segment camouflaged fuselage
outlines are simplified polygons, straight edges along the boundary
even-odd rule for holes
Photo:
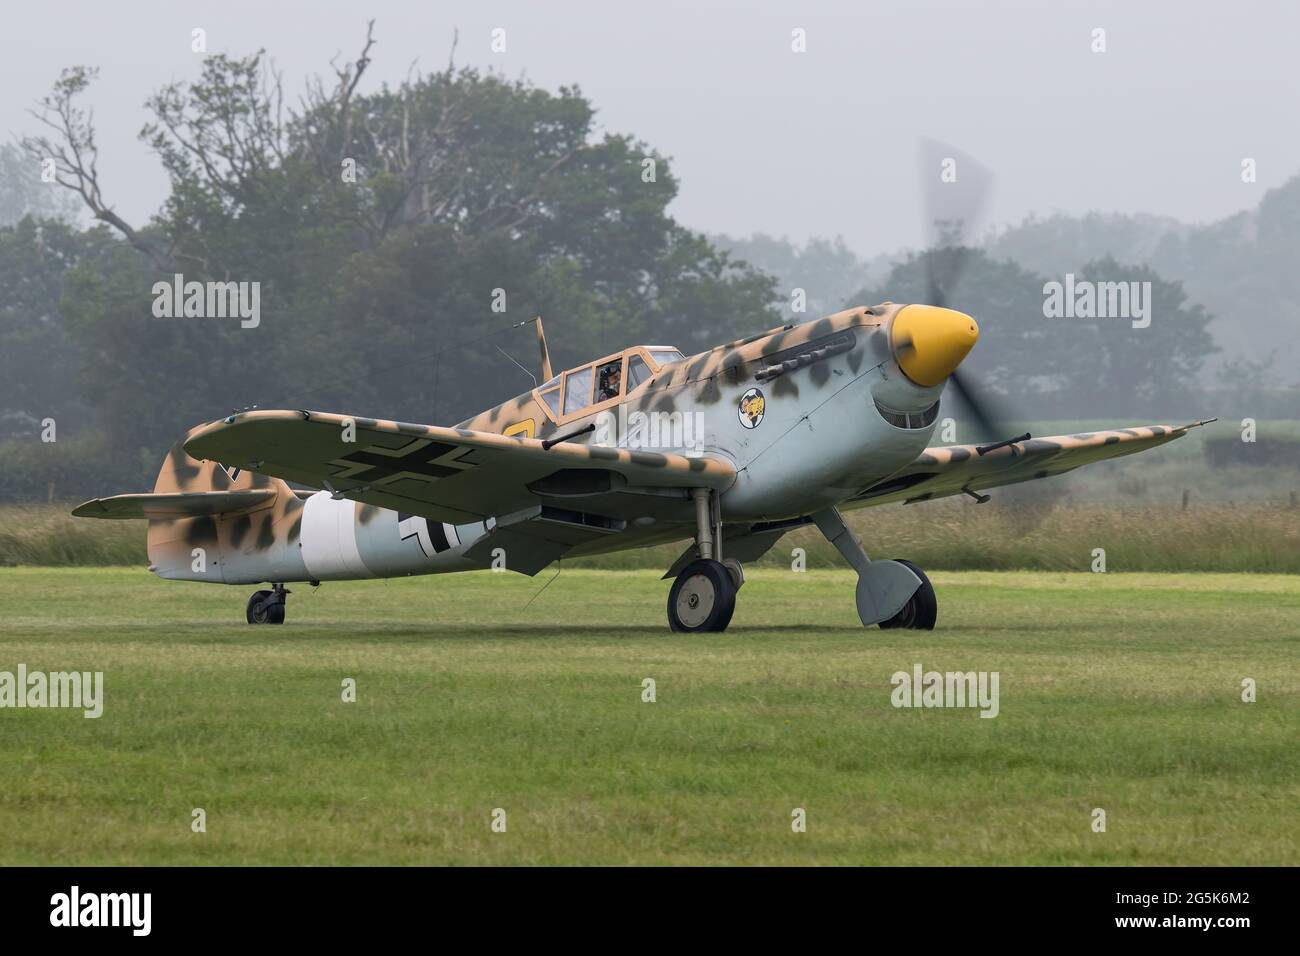
[[[900,307],[889,304],[853,309],[802,324],[782,326],[659,367],[628,395],[567,415],[557,415],[534,388],[457,425],[460,430],[547,439],[579,432],[571,441],[587,447],[614,446],[651,454],[666,452],[733,463],[737,478],[720,496],[723,524],[742,534],[754,523],[791,519],[852,498],[907,466],[925,449],[934,426],[901,428],[881,416],[878,404],[904,415],[934,406],[941,388],[920,388],[903,377],[891,355],[887,324]],[[516,541],[495,520],[444,523],[329,495],[293,492],[283,481],[191,459],[178,444],[165,463],[156,491],[267,487],[277,490],[273,503],[241,513],[150,522],[150,559],[160,576],[231,583],[372,577],[473,569],[490,565],[498,542]],[[620,533],[574,539],[562,552],[573,555],[631,549],[693,536],[694,510],[685,493],[642,494],[630,515],[627,494],[592,493],[541,499],[594,516],[608,515],[625,523]],[[195,561],[200,548],[207,561]]]
[[[578,432],[590,424],[600,428],[571,440],[583,444],[600,443],[720,457],[736,464],[738,482],[721,497],[723,520],[772,520],[793,517],[849,499],[907,465],[927,446],[934,423],[915,428],[897,427],[880,415],[877,402],[900,414],[920,413],[934,405],[943,387],[919,387],[902,375],[892,357],[887,324],[902,306],[887,303],[869,308],[857,307],[802,324],[781,326],[677,361],[661,369],[618,403],[602,405],[577,415],[557,416],[541,401],[535,388],[460,424],[467,429],[502,432],[521,426],[540,439]],[[646,430],[659,438],[652,446],[639,442],[635,427],[637,415],[689,418],[693,425]],[[763,398],[762,418],[748,428],[740,407],[743,398],[756,388]],[[783,371],[767,377],[761,373],[776,367]]]
[[[281,480],[188,457],[180,441],[167,456],[155,486],[156,493],[270,489],[276,493],[268,503],[228,513],[148,521],[148,548],[151,570],[163,578],[235,584],[368,578],[475,569],[483,564],[460,557],[464,549],[486,533],[479,521],[458,527],[344,499],[339,501],[326,492],[296,492]]]
[[[753,561],[790,529],[831,504],[846,509],[897,501],[920,501],[1063,473],[1080,465],[1161,445],[1195,426],[1147,426],[1008,443],[992,450],[969,445],[929,448],[943,385],[918,386],[900,368],[892,321],[903,307],[887,303],[774,329],[661,366],[653,362],[658,351],[636,347],[556,376],[567,392],[567,374],[619,362],[627,380],[635,353],[650,372],[629,393],[563,415],[535,388],[450,429],[305,411],[249,411],[195,428],[165,459],[153,495],[127,495],[88,502],[73,513],[98,517],[148,516],[150,567],[162,577],[235,583],[311,581],[420,574],[497,567],[533,574],[562,557],[632,549],[693,537],[697,523],[690,489],[707,487],[718,494],[723,555]],[[295,492],[285,480],[328,490]],[[343,425],[355,428],[357,444],[346,444]]]

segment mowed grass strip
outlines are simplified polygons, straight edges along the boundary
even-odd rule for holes
[[[742,592],[731,629],[723,635],[670,635],[663,618],[667,586],[655,573],[565,570],[527,607],[546,579],[486,573],[301,587],[291,596],[286,626],[253,628],[242,622],[248,588],[160,582],[142,570],[0,570],[0,670],[103,670],[106,684],[105,716],[95,721],[69,710],[0,710],[0,864],[1290,864],[1300,863],[1300,579],[1266,575],[936,572],[941,621],[935,633],[864,630],[856,623],[849,572],[755,570]],[[975,710],[894,709],[890,675],[919,663],[927,670],[1000,672],[1000,716],[981,720]],[[1242,678],[1258,681],[1258,703],[1241,702]],[[191,810],[207,811],[207,833],[191,832]],[[807,811],[807,833],[791,832],[792,809]],[[1107,811],[1107,833],[1091,832],[1094,807]],[[341,701],[343,679],[357,680],[357,703]],[[507,832],[491,832],[491,812],[506,810]],[[657,702],[642,703],[643,679],[656,681]]]

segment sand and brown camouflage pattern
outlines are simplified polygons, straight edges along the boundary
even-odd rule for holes
[[[545,336],[542,318],[539,316],[534,319],[539,346],[543,383],[554,377],[550,355]]]
[[[774,363],[778,355],[818,344],[820,340],[833,338],[836,334],[857,329],[875,329],[884,326],[901,307],[890,302],[876,306],[847,309],[822,318],[795,325],[785,325],[690,356],[663,369],[648,382],[647,391],[653,393],[691,388],[689,394],[693,399],[708,402],[711,384],[716,380],[734,384],[753,379],[755,372]],[[828,377],[817,374],[825,366],[811,365],[809,369],[812,388],[826,384]],[[772,380],[775,394],[782,393],[782,377]],[[790,391],[797,393],[799,387],[789,378],[787,385]],[[887,358],[887,351],[877,352],[877,362]],[[859,360],[864,362],[867,356],[860,355]]]
[[[1178,426],[1152,425],[1031,439],[992,450],[981,456],[978,445],[968,444],[929,448],[912,464],[887,480],[865,490],[844,506],[851,508],[902,501],[912,503],[1058,475],[1090,463],[1140,452],[1182,437],[1190,429],[1206,423],[1196,422]]]
[[[476,432],[502,434],[512,429],[523,428],[518,432],[521,436],[543,439],[555,436],[560,429],[534,390],[517,396],[458,424],[454,427]]]
[[[100,517],[124,516],[134,509],[150,517],[150,557],[161,576],[233,581],[293,581],[431,573],[482,567],[503,547],[511,556],[510,569],[532,574],[561,556],[640,548],[694,536],[694,510],[688,490],[707,487],[720,493],[725,535],[740,560],[752,560],[818,509],[925,500],[1063,473],[1080,465],[1154,447],[1181,436],[1192,426],[1151,426],[1029,440],[979,455],[977,445],[925,448],[934,425],[895,427],[877,409],[917,412],[936,403],[943,386],[918,387],[900,372],[889,341],[890,322],[904,306],[885,303],[773,329],[663,365],[642,346],[623,351],[646,359],[652,375],[629,393],[566,415],[554,414],[534,388],[451,428],[300,410],[248,411],[197,427],[167,455],[153,495],[88,501],[74,513]],[[640,450],[606,444],[582,430],[620,408],[624,413],[699,414],[709,419],[704,451]],[[762,423],[737,415],[758,384],[765,397]],[[201,577],[190,570],[196,548],[214,556]],[[551,363],[538,322],[543,368]],[[293,492],[289,480],[325,492]],[[566,438],[548,449],[542,439]]]
[[[155,495],[210,492],[270,492],[251,507],[235,507],[224,512],[165,519],[151,517],[148,533],[148,550],[152,568],[162,576],[188,577],[201,573],[205,579],[222,581],[225,561],[242,560],[251,566],[257,564],[259,554],[267,558],[274,552],[294,553],[301,526],[303,502],[281,479],[221,464],[219,460],[198,460],[185,453],[184,443],[206,426],[198,426],[176,443],[166,457],[155,484]],[[195,549],[202,549],[202,556],[195,555]],[[205,569],[200,572],[193,571],[197,565]]]
[[[796,353],[845,331],[883,328],[904,305],[886,302],[872,307],[856,307],[801,324],[780,326],[685,358],[662,367],[648,381],[624,396],[622,403],[634,411],[666,413],[716,404],[720,400],[722,384],[734,385],[749,380],[788,353]],[[555,416],[544,405],[538,389],[532,389],[460,423],[456,427],[477,431],[502,433],[524,422],[531,422],[532,436],[543,439],[584,427],[607,403],[575,416]],[[802,384],[793,376],[780,376],[771,383],[774,396],[798,398],[801,389],[815,391],[830,384],[826,365],[813,364]],[[890,358],[884,340],[857,342],[860,347],[849,354],[854,373],[865,367],[868,360],[876,364]],[[587,367],[594,359],[565,371]],[[550,362],[542,339],[543,359]]]
[[[503,515],[538,504],[538,494],[527,486],[568,472],[609,473],[627,485],[678,488],[706,487],[724,491],[736,477],[732,464],[715,458],[565,443],[546,448],[540,440],[476,431],[305,411],[261,410],[242,413],[198,428],[184,445],[190,455],[226,461],[289,481],[340,492],[353,500],[454,524]],[[355,442],[342,439],[348,424],[355,426]]]

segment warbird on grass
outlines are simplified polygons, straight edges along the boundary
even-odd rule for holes
[[[302,410],[249,410],[198,426],[171,450],[152,492],[91,500],[72,513],[101,518],[147,518],[150,569],[163,578],[272,586],[251,595],[245,612],[249,623],[282,623],[288,583],[399,576],[503,567],[532,576],[559,559],[686,541],[691,543],[669,569],[668,619],[673,631],[723,631],[731,619],[745,564],[759,558],[792,529],[814,523],[857,572],[856,605],[863,626],[933,629],[938,611],[934,589],[922,569],[904,560],[871,560],[841,517],[845,510],[965,494],[983,502],[985,489],[1060,474],[1084,464],[1145,450],[1178,438],[1195,425],[1138,427],[1037,439],[1027,435],[986,443],[928,447],[947,382],[990,427],[957,369],[980,335],[974,318],[939,305],[883,303],[771,330],[685,358],[675,348],[635,346],[553,375],[540,319],[537,324],[545,382],[452,428]],[[637,426],[657,417],[673,425],[648,430]]]

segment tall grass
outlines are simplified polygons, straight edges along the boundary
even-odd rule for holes
[[[1016,507],[958,501],[865,509],[852,514],[849,520],[872,557],[904,557],[932,570],[1090,570],[1096,549],[1104,549],[1107,571],[1199,571],[1300,573],[1300,510],[1281,504],[1162,506],[1067,505],[1026,504]],[[0,566],[90,566],[147,564],[144,521],[72,519],[66,505],[0,506]],[[785,536],[759,563],[770,566],[789,566],[794,548],[803,548],[807,568],[841,566],[841,558],[811,526]],[[565,566],[618,569],[666,569],[686,545],[682,543],[575,560]]]
[[[57,505],[0,505],[0,566],[30,565],[39,566],[76,566],[147,565],[146,538],[146,522],[142,520],[109,520],[73,518],[70,513],[72,504]]]
[[[1300,573],[1300,509],[1271,504],[1194,506],[1184,510],[1176,506],[1108,506],[1098,505],[1001,507],[961,501],[872,508],[850,514],[849,522],[873,558],[906,558],[930,570],[1018,570],[1091,571],[1095,549],[1103,549],[1107,571],[1194,571]],[[844,566],[841,557],[812,526],[787,534],[758,564],[790,566],[795,548],[803,548],[807,568]],[[576,566],[610,568],[667,567],[686,546],[685,542],[660,548],[602,556],[573,562]]]

